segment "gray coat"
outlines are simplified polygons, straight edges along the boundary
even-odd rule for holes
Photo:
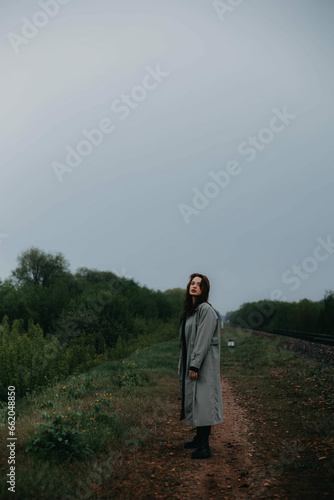
[[[184,352],[182,344],[182,315],[180,321],[180,350],[179,367],[180,373],[179,377],[182,405],[180,420],[185,419],[185,424],[198,427],[218,424],[223,421],[223,413],[222,394],[220,376],[220,321],[216,312],[209,303],[205,302],[200,304],[194,314],[187,317],[185,324],[186,357],[183,361],[182,351]],[[189,366],[199,369],[197,380],[192,380],[189,376]]]

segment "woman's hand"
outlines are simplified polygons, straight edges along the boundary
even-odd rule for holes
[[[189,371],[189,376],[192,380],[196,380],[198,377],[198,373],[194,371],[190,370]]]

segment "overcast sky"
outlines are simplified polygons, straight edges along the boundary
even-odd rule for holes
[[[196,271],[207,275],[211,282],[210,302],[222,313],[238,308],[244,302],[268,298],[321,300],[326,290],[334,289],[334,169],[334,107],[333,94],[334,2],[330,0],[230,0],[215,2],[208,0],[93,0],[10,0],[1,1],[0,158],[0,279],[5,279],[16,266],[19,253],[35,245],[46,252],[61,252],[70,262],[72,272],[81,267],[115,271],[153,289],[185,288],[190,274]]]

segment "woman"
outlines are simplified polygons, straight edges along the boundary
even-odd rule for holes
[[[195,273],[190,276],[190,280],[187,286],[183,313],[180,317],[180,343],[179,378],[182,404],[180,420],[185,419],[185,423],[196,427],[197,433],[194,439],[183,444],[187,448],[195,448],[192,454],[192,458],[207,458],[211,456],[209,444],[209,435],[211,431],[211,426],[221,423],[223,419],[222,395],[220,377],[220,321],[216,312],[208,301],[210,285],[208,278],[201,274]]]

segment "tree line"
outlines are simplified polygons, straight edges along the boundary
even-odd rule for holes
[[[334,335],[334,291],[327,291],[323,299],[319,301],[312,301],[305,298],[297,302],[293,302],[262,300],[255,302],[250,302],[242,304],[238,310],[227,313],[225,319],[235,326],[239,326],[250,329],[263,328],[306,332],[315,333],[325,333],[330,335]]]
[[[135,280],[121,277],[110,271],[101,271],[83,267],[72,273],[68,262],[61,253],[47,253],[33,246],[19,255],[17,267],[5,281],[0,280],[0,373],[0,399],[4,398],[7,385],[16,385],[19,396],[53,379],[83,371],[105,360],[126,356],[135,350],[159,341],[168,340],[178,335],[179,316],[182,312],[185,290],[171,289],[163,292],[139,285]]]

